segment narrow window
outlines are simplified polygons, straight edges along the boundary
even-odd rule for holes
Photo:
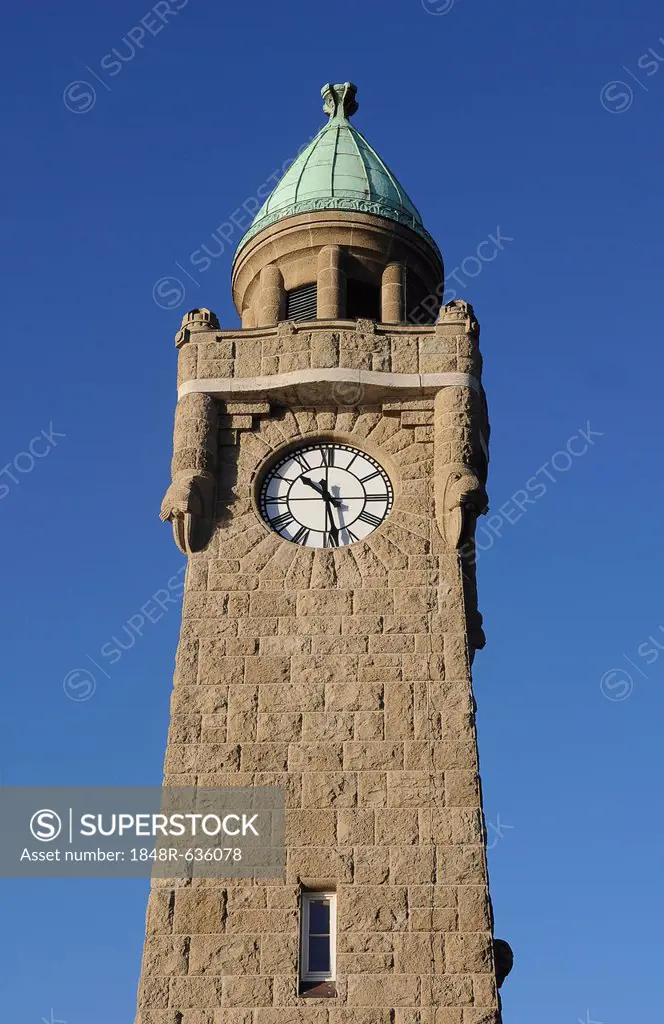
[[[347,281],[346,314],[347,319],[365,318],[380,321],[380,289],[374,285],[349,278]]]
[[[325,982],[334,980],[336,969],[336,894],[331,892],[303,892],[301,912],[301,982]]]
[[[314,282],[313,284],[305,285],[287,292],[286,297],[286,319],[298,321],[315,320],[317,317],[317,286]]]

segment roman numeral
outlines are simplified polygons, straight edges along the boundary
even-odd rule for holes
[[[299,543],[305,545],[309,537],[310,531],[303,526],[302,525],[297,532],[292,538],[292,542]]]
[[[378,471],[374,471],[373,473],[365,477],[359,478],[361,483],[365,483],[380,476],[380,474]]]
[[[294,517],[290,511],[287,511],[272,519],[271,520],[271,525],[276,529],[280,531],[294,521]]]
[[[324,547],[332,547],[339,548],[339,539],[337,530],[332,530],[324,532]]]
[[[323,466],[330,467],[334,466],[334,448],[323,448],[321,452]]]
[[[370,494],[365,494],[365,501],[378,501],[387,502],[387,495],[383,494],[378,494],[374,495]]]
[[[299,453],[293,454],[293,458],[300,466],[305,472],[313,468],[307,461],[305,457]]]
[[[359,515],[359,520],[373,526],[378,526],[383,521],[379,517],[365,510]]]

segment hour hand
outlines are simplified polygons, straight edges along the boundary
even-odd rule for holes
[[[323,492],[317,484],[313,481],[309,479],[304,476],[301,477],[302,482],[313,488],[315,490],[320,494],[323,494]]]

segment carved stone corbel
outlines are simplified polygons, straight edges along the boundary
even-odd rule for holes
[[[176,409],[172,469],[172,481],[161,504],[160,519],[171,522],[175,543],[182,552],[188,555],[202,550],[210,540],[214,523],[218,452],[218,402],[206,394],[187,394],[181,398]]]
[[[453,462],[445,465],[436,472],[437,518],[439,529],[448,548],[452,550],[458,550],[464,541],[474,535],[475,522],[478,516],[487,512],[488,502],[485,487],[477,472],[467,464]]]
[[[447,387],[438,392],[434,404],[434,459],[436,519],[441,536],[449,550],[458,550],[466,539],[473,538],[476,518],[487,511],[488,501],[485,487],[486,479],[486,458],[481,445],[481,423],[483,418],[480,412],[481,397],[469,388]]]
[[[208,472],[199,473],[184,471],[175,476],[165,495],[161,506],[160,517],[162,521],[170,520],[176,545],[184,554],[191,554],[201,550],[210,539],[215,498],[216,483],[213,475]]]
[[[477,602],[474,537],[477,517],[487,511],[488,501],[485,487],[487,471],[487,458],[485,438],[488,433],[488,426],[484,396],[471,388],[451,386],[440,389],[434,401],[434,488],[436,519],[446,550],[458,553],[465,605],[471,663],[475,650],[484,647],[485,638]]]

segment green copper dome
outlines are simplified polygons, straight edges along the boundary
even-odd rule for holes
[[[426,239],[438,253],[437,246],[424,227],[420,214],[394,175],[360,132],[350,123],[349,118],[359,108],[355,99],[356,87],[351,83],[325,85],[321,93],[324,99],[324,110],[329,116],[328,122],[292,164],[256,215],[251,226],[240,241],[237,252],[258,232],[287,217],[320,210],[352,211],[380,216],[407,226]]]

